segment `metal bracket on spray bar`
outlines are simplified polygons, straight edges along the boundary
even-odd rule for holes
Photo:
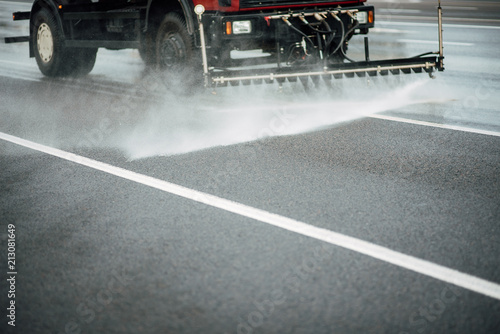
[[[438,67],[440,71],[444,71],[444,61],[443,40],[443,34],[442,13],[441,0],[438,0],[438,29],[439,49],[439,65]]]
[[[208,64],[206,50],[206,44],[205,39],[204,28],[202,20],[202,16],[205,11],[205,7],[203,5],[199,4],[195,6],[194,11],[196,14],[198,19],[200,34],[200,38],[202,57],[203,68],[204,82],[205,87],[209,87],[209,79]]]

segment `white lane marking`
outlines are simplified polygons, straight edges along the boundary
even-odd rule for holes
[[[383,17],[381,20],[394,18],[399,20],[402,19],[433,22],[437,25],[437,18],[433,16],[418,16],[390,14],[380,14],[378,18]],[[467,22],[474,23],[493,24],[497,25],[500,24],[500,20],[496,19],[484,19],[468,18],[448,17],[444,17],[444,26],[451,22]]]
[[[370,33],[388,33],[401,34],[405,34],[414,33],[415,31],[404,30],[398,29],[380,28],[371,28],[370,31]]]
[[[24,7],[31,8],[32,4],[29,2],[24,2],[6,1],[0,1],[0,4],[4,4],[15,5]]]
[[[395,14],[393,15],[408,13],[413,14],[417,14],[422,12],[421,10],[415,9],[409,9],[395,8],[393,9],[389,8],[382,8],[378,9],[378,12],[382,13]]]
[[[463,10],[467,11],[472,10],[474,11],[479,9],[476,7],[457,6],[450,5],[452,6],[442,6],[442,9],[445,10]]]
[[[399,39],[396,41],[401,43],[420,44],[438,44],[438,41],[419,40],[405,39]],[[474,44],[473,43],[455,42],[450,42],[444,41],[444,45],[457,46],[474,46]]]
[[[500,285],[468,274],[386,248],[375,244],[318,227],[229,200],[188,188],[91,159],[0,132],[0,139],[28,148],[70,161],[85,166],[175,195],[230,212],[274,226],[282,229],[329,243],[336,246],[342,247],[397,266],[494,298],[500,300]]]
[[[459,126],[450,125],[446,125],[437,123],[409,119],[398,117],[389,116],[377,114],[373,114],[371,115],[366,115],[366,117],[372,118],[392,121],[411,124],[432,127],[438,128],[458,131],[479,134],[500,137],[500,132],[485,130]]]
[[[409,22],[393,21],[388,21],[380,20],[375,23],[382,26],[387,25],[399,26],[422,27],[437,28],[437,23]],[[500,26],[465,25],[443,23],[443,29],[449,28],[470,29],[491,29],[496,30],[500,29]]]

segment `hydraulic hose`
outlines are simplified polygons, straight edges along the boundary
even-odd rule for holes
[[[318,46],[321,58],[326,60],[328,57],[324,58],[324,54],[323,51],[328,52],[329,47],[335,36],[335,32],[331,29],[328,23],[324,20],[321,21],[321,24],[323,24],[327,30],[321,30],[314,27],[304,18],[300,17],[303,22],[313,31],[316,32]],[[328,39],[323,42],[323,41],[320,36],[324,36],[327,35],[331,35]]]
[[[341,28],[341,40],[340,42],[335,49],[335,50],[329,53],[329,56],[331,56],[336,53],[343,44],[345,39],[345,29],[343,21],[340,19],[337,20],[340,22]],[[333,41],[333,37],[332,40],[327,47],[328,47],[328,49]]]
[[[343,57],[350,62],[357,62],[348,57],[347,56],[345,52],[343,42],[340,49]],[[349,29],[345,35],[344,38],[353,32],[359,25],[359,21],[356,20],[354,26]]]
[[[334,33],[330,28],[326,21],[323,20],[321,23],[325,25],[328,30],[321,30],[314,27],[307,21],[306,20],[301,18],[302,21],[312,30],[317,33],[324,34],[334,34]]]
[[[323,20],[322,23],[326,28],[328,33],[327,34],[330,35],[328,39],[325,41],[324,46],[325,53],[326,51],[327,53],[336,35],[336,32],[332,30],[330,26],[326,21],[327,20]],[[327,35],[326,34],[322,34],[325,35]]]
[[[411,57],[414,58],[421,58],[421,57],[433,54],[439,54],[439,52],[427,52],[422,54],[421,54]]]
[[[292,25],[286,18],[282,18],[285,23],[293,30],[300,34],[301,35],[314,47],[315,47],[314,42],[304,33]]]

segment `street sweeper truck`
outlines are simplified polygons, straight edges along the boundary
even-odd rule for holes
[[[28,42],[30,56],[35,58],[41,72],[48,77],[86,75],[93,69],[98,48],[116,49],[137,48],[143,60],[148,66],[165,74],[166,78],[174,76],[197,81],[208,87],[268,82],[303,81],[317,82],[352,76],[370,76],[405,73],[443,71],[443,62],[441,5],[437,5],[439,50],[403,59],[370,60],[368,38],[364,38],[365,56],[362,61],[352,61],[348,55],[349,41],[356,35],[366,35],[375,24],[375,9],[364,0],[119,0],[35,0],[30,11],[13,13],[13,19],[29,21],[29,36],[7,37],[5,43]]]

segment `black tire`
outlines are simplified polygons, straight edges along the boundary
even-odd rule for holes
[[[37,63],[40,70],[44,75],[52,77],[61,75],[64,71],[64,47],[61,32],[53,15],[49,10],[43,8],[34,14],[33,24],[33,34],[32,45]]]
[[[47,8],[43,8],[34,14],[33,23],[33,34],[32,45],[37,63],[40,70],[43,74],[50,77],[67,76],[82,76],[87,74],[93,69],[96,58],[97,49],[66,48],[64,45],[64,37],[60,28],[53,14]]]
[[[70,68],[67,72],[67,75],[74,76],[84,76],[90,73],[94,67],[96,59],[98,48],[74,48],[67,51],[70,55],[67,63]]]
[[[192,85],[202,81],[202,72],[200,66],[196,66],[196,61],[198,52],[195,52],[192,36],[188,33],[185,21],[183,17],[176,13],[168,13],[164,18],[159,27],[156,38],[156,63],[158,68],[165,76],[168,82],[175,84],[183,84],[181,86]]]

